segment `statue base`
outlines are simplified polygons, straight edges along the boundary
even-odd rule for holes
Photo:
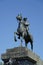
[[[2,61],[4,61],[4,65],[41,65],[43,64],[38,64],[38,63],[42,62],[41,63],[43,62],[41,61],[39,56],[38,56],[34,53],[25,47],[14,47],[16,48],[8,49],[7,48],[6,53],[2,54],[1,57]],[[39,62],[39,61],[40,61],[41,62]]]

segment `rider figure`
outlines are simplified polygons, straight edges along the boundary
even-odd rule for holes
[[[28,29],[29,23],[27,22],[27,18],[23,18],[23,20],[21,15],[19,15],[16,17],[19,22],[17,32],[19,33],[23,33],[25,30],[27,32],[29,28]],[[20,38],[20,34],[19,37],[17,38]]]
[[[27,22],[27,18],[23,18],[23,22],[27,32],[29,29],[29,27],[27,26],[31,25]]]

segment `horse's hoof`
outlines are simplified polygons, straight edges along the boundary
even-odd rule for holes
[[[15,42],[17,41],[16,39]]]
[[[15,43],[17,41],[15,37],[14,41],[15,39]]]

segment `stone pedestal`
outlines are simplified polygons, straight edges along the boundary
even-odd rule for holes
[[[4,61],[4,65],[43,65],[43,61],[41,60],[39,56],[38,56],[34,53],[25,47],[15,47],[17,48],[8,49],[5,51],[7,52],[1,55],[1,59]]]

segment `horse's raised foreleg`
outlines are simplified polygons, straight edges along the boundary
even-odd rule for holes
[[[18,35],[18,39],[20,39],[20,34],[18,32],[14,32],[14,40],[17,41],[16,36],[17,35]]]
[[[17,32],[14,32],[14,40],[17,41],[16,36]]]

